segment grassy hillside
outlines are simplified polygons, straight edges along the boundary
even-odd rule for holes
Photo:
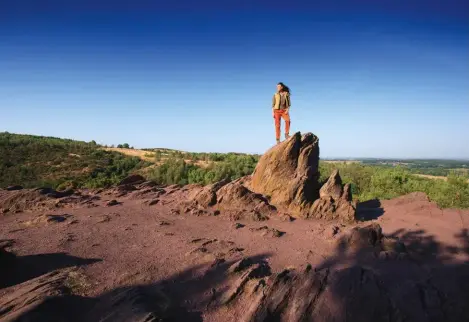
[[[18,183],[26,187],[49,186],[57,188],[72,187],[106,187],[115,184],[130,173],[140,173],[161,184],[189,184],[193,183],[208,184],[227,178],[235,179],[252,173],[260,156],[237,153],[192,153],[166,149],[153,149],[137,150],[125,148],[104,148],[93,142],[82,142],[56,138],[0,133],[0,187]],[[386,199],[417,191],[424,192],[442,207],[469,208],[469,184],[464,172],[448,172],[447,180],[433,180],[415,175],[416,166],[382,164],[382,161],[373,163],[351,162],[332,162],[320,161],[321,180],[326,180],[334,168],[338,168],[345,183],[351,183],[354,198],[359,201],[363,201],[375,198]],[[457,166],[461,168],[466,164],[445,164],[447,168]],[[441,169],[441,160],[433,164]]]
[[[89,143],[59,138],[0,133],[0,187],[17,184],[27,187],[47,186],[56,188],[73,187],[106,187],[116,183],[130,173],[148,165],[138,157],[131,157],[112,151],[104,151],[93,141]]]

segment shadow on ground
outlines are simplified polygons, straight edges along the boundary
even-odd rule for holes
[[[376,199],[371,199],[373,200],[370,200],[358,203],[357,206],[356,211],[357,209],[356,215],[357,219],[363,221],[368,221],[377,219],[383,215],[384,213],[380,200]]]
[[[9,265],[2,268],[2,272],[0,278],[0,289],[3,288],[19,284],[53,271],[69,267],[86,265],[101,261],[100,259],[86,259],[73,256],[63,253],[52,253],[48,254],[43,254],[13,257],[8,258]]]
[[[245,268],[236,273],[231,272],[232,262],[219,262],[198,275],[203,266],[196,266],[157,283],[118,288],[95,298],[71,296],[60,296],[51,298],[22,315],[17,321],[203,321],[203,316],[221,309],[227,312],[239,312],[236,321],[360,321],[364,322],[417,321],[469,321],[469,244],[468,230],[462,230],[458,235],[460,243],[449,247],[441,244],[432,236],[421,230],[411,231],[400,230],[386,235],[390,239],[398,239],[405,244],[405,250],[398,256],[387,256],[393,252],[376,252],[376,235],[366,231],[361,232],[363,239],[357,243],[350,239],[339,240],[335,253],[318,266],[299,269],[287,269],[282,272],[273,274],[269,270],[260,274],[243,273]],[[262,254],[248,259],[250,263],[267,264],[266,259],[272,254]],[[83,314],[70,316],[63,307],[69,307]],[[222,318],[231,321],[235,320],[227,313]],[[247,281],[254,281],[255,288],[249,288]],[[228,301],[222,300],[227,293],[231,294]]]

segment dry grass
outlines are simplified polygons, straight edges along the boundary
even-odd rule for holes
[[[146,161],[155,163],[155,165],[159,165],[165,161],[165,157],[163,156],[161,157],[161,161],[157,162],[155,160],[155,154],[154,152],[136,149],[116,148],[103,148],[104,150],[117,152],[129,156],[138,157],[143,160]],[[196,161],[188,159],[184,162],[194,164],[198,166],[203,168],[207,168],[207,167],[214,162],[200,160]]]
[[[447,181],[447,177],[445,176],[438,176],[422,174],[415,174],[415,176],[416,176],[429,179],[436,180],[442,180]]]
[[[416,176],[433,180],[442,180],[446,181],[449,179],[445,176],[438,176],[422,174],[413,174]],[[469,182],[469,179],[466,181]]]
[[[130,156],[138,157],[143,160],[151,162],[154,162],[154,152],[147,151],[135,149],[115,148],[103,148],[104,150],[109,151],[113,151],[121,153]]]
[[[77,295],[84,295],[91,286],[91,285],[88,281],[87,277],[79,270],[77,269],[78,270],[73,270],[69,272],[64,284],[69,289],[72,294]]]

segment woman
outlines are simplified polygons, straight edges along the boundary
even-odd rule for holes
[[[285,138],[288,139],[289,137],[290,122],[289,111],[291,105],[290,96],[290,88],[281,82],[277,84],[277,91],[274,95],[272,101],[273,117],[275,121],[275,126],[276,138],[277,144],[280,143],[280,128],[281,118],[283,118],[285,122]]]

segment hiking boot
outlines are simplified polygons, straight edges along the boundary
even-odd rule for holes
[[[291,138],[290,137],[290,136],[287,132],[285,135],[285,139]]]
[[[280,139],[276,139],[276,143],[279,144],[280,143]]]

